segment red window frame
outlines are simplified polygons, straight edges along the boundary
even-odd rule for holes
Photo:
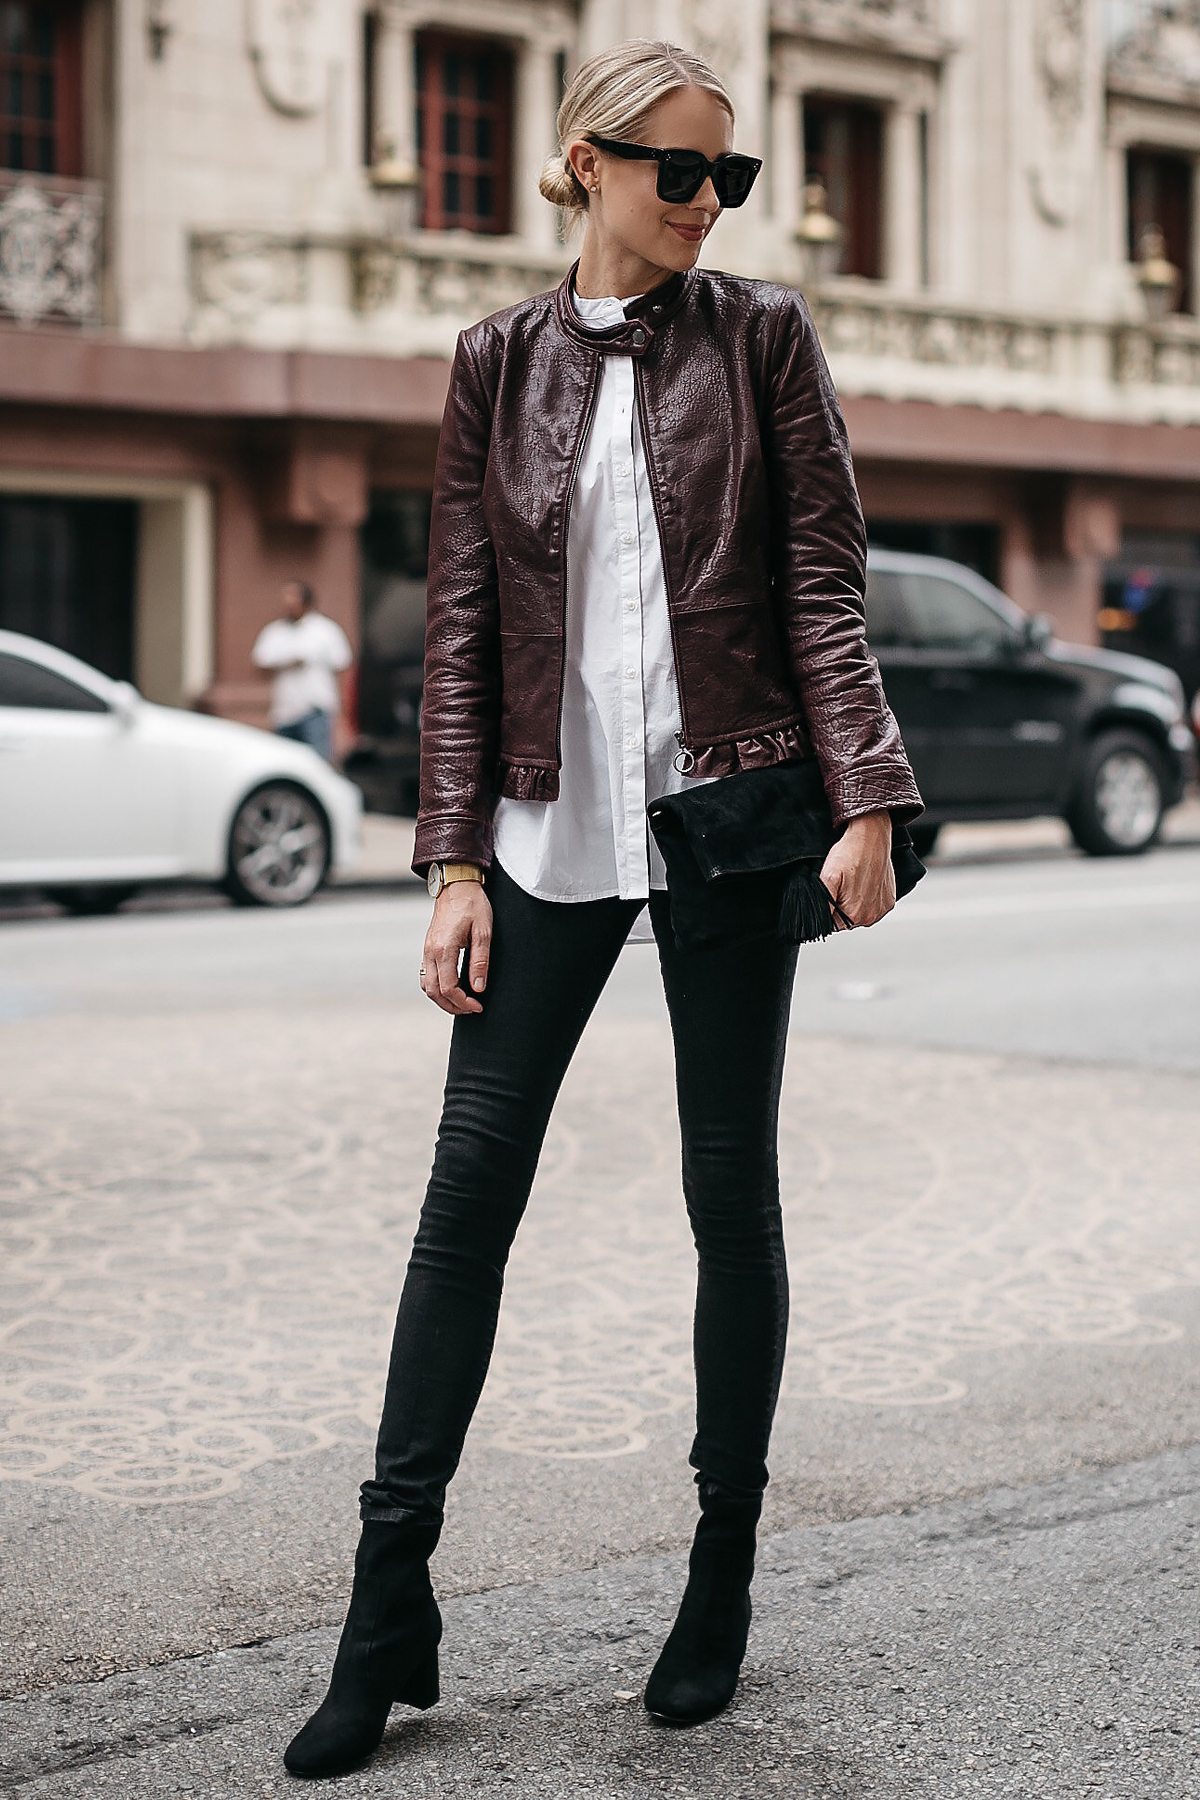
[[[1127,151],[1128,252],[1131,263],[1140,259],[1142,234],[1148,226],[1157,225],[1164,234],[1167,259],[1180,271],[1181,283],[1173,310],[1183,313],[1192,311],[1192,269],[1193,247],[1192,215],[1194,171],[1192,159],[1185,154],[1138,146]]]
[[[513,106],[513,58],[510,49],[494,40],[449,33],[420,32],[416,39],[418,157],[422,175],[421,226],[431,230],[462,229],[498,235],[510,231]]]
[[[17,29],[0,38],[0,166],[2,170],[48,176],[76,177],[82,173],[81,62],[81,8],[76,0],[7,0],[3,18]]]
[[[844,227],[837,273],[879,279],[883,272],[882,230],[883,132],[883,109],[878,105],[841,96],[815,94],[803,96],[805,174],[819,178],[825,186],[829,213]]]

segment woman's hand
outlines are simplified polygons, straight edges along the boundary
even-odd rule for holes
[[[835,914],[835,929],[873,925],[895,907],[896,889],[891,857],[892,828],[890,814],[881,810],[852,819],[827,856],[821,872],[821,880],[846,919]]]
[[[492,930],[492,906],[480,882],[464,880],[448,883],[438,895],[425,940],[420,982],[425,995],[443,1010],[456,1015],[482,1012],[482,1003],[475,995],[482,992],[486,985]],[[470,992],[459,983],[459,959],[463,950],[468,950],[467,980]]]

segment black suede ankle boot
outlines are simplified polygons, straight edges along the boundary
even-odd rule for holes
[[[756,1529],[761,1510],[761,1496],[740,1497],[709,1483],[700,1484],[701,1514],[689,1559],[689,1577],[678,1616],[651,1675],[643,1700],[648,1711],[660,1721],[681,1726],[698,1724],[720,1713],[734,1696],[746,1647],[751,1614],[749,1591],[753,1575]]]
[[[352,1594],[326,1697],[314,1715],[290,1743],[283,1757],[290,1773],[311,1778],[344,1774],[367,1760],[380,1744],[392,1704],[398,1701],[425,1710],[439,1699],[437,1648],[443,1627],[429,1579],[428,1562],[440,1534],[440,1524],[413,1519],[397,1522],[365,1521],[356,1556]]]

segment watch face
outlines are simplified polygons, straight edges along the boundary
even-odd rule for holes
[[[430,865],[427,877],[427,886],[430,896],[436,898],[444,884],[442,866],[436,862]]]

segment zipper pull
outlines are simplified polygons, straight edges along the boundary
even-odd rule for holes
[[[675,730],[674,736],[681,749],[673,761],[673,766],[677,772],[685,775],[690,773],[695,764],[696,759],[693,751],[686,745],[683,730]]]

